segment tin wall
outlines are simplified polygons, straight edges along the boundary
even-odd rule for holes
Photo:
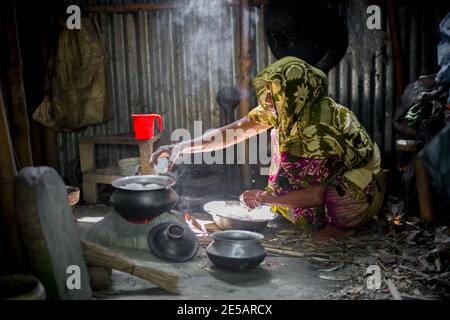
[[[95,14],[100,23],[109,54],[113,99],[113,117],[109,122],[74,133],[63,133],[58,135],[60,167],[63,177],[73,168],[71,164],[78,156],[78,136],[84,135],[131,133],[130,113],[161,113],[164,121],[163,142],[169,142],[170,132],[177,128],[189,128],[192,132],[194,120],[203,120],[203,130],[223,124],[223,117],[214,98],[222,85],[239,85],[239,6],[216,3],[220,8],[208,5],[198,14],[193,10],[196,0],[191,0],[190,10],[179,8],[121,14],[103,13]],[[355,111],[379,145],[387,164],[392,159],[393,137],[391,122],[395,106],[393,55],[390,41],[387,35],[386,46],[376,52],[376,56],[369,61],[365,69],[357,69],[349,54],[340,64],[329,73],[329,94],[339,102]],[[399,9],[399,21],[407,83],[422,74],[436,72],[436,45],[438,41],[437,27],[446,10],[423,5],[409,6],[401,5]],[[274,60],[265,40],[262,7],[251,7],[252,68],[251,76]],[[106,146],[97,148],[97,157],[107,165],[115,164],[116,159],[136,155],[135,149]],[[107,2],[99,1],[78,1],[80,5],[127,3],[115,0]],[[345,18],[348,12],[345,1],[333,5]],[[191,34],[198,34],[198,28],[202,23],[210,26],[201,30],[204,39],[191,38]],[[382,29],[388,34],[387,18],[382,7]],[[199,41],[199,46],[193,46],[191,41]]]

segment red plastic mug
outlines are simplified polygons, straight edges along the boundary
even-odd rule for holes
[[[158,120],[158,127],[159,131],[162,131],[162,119],[160,115],[156,114],[132,114],[131,117],[132,117],[134,132],[134,138],[137,140],[146,140],[154,138],[154,119]]]

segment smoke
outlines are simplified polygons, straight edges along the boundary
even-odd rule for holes
[[[183,46],[183,50],[187,59],[185,68],[186,76],[198,76],[198,85],[202,85],[202,82],[208,81],[208,78],[213,77],[220,81],[227,74],[232,73],[233,67],[233,35],[234,31],[233,20],[230,14],[232,7],[226,0],[188,0],[185,6],[178,9],[179,14],[174,21],[176,25],[182,28]]]

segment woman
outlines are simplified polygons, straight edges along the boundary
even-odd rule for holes
[[[325,96],[327,87],[326,76],[323,72],[294,57],[286,57],[265,68],[254,80],[259,106],[255,108],[245,117],[233,123],[206,134],[199,138],[174,145],[160,147],[153,155],[152,160],[154,164],[159,156],[172,155],[172,159],[177,158],[180,153],[188,153],[217,150],[242,141],[252,136],[272,128],[272,157],[267,189],[245,191],[241,196],[242,201],[251,208],[264,204],[270,205],[274,210],[293,223],[301,225],[309,223],[325,226],[314,235],[317,240],[325,241],[345,237],[352,234],[354,229],[368,222],[381,207],[384,194],[384,182],[380,165],[380,155],[377,145],[373,143],[363,126],[359,122],[354,113]],[[224,138],[226,129],[243,129],[245,133],[232,141],[209,140],[219,132]]]

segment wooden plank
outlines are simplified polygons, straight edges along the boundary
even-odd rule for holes
[[[81,171],[83,172],[95,170],[96,165],[95,164],[95,144],[91,143],[87,143],[81,142],[79,143],[80,165]]]
[[[79,138],[80,162],[81,169],[83,176],[82,190],[83,194],[83,200],[88,203],[94,203],[98,202],[97,184],[109,184],[115,179],[120,177],[117,169],[112,169],[108,168],[102,169],[96,169],[95,156],[95,144],[131,145],[139,146],[139,148],[141,163],[141,174],[154,174],[153,166],[150,165],[150,158],[153,151],[153,143],[159,139],[160,133],[152,139],[146,140],[135,140],[131,135],[118,135],[96,136],[84,136]]]
[[[16,154],[21,167],[33,166],[30,135],[30,129],[24,89],[23,79],[22,62],[17,28],[15,2],[13,1],[6,1],[4,13],[3,25],[5,37],[6,51],[6,63],[8,71],[8,77],[9,99],[11,104],[9,108],[13,134],[12,138]]]
[[[84,176],[84,172],[93,171],[95,170],[95,144],[91,143],[80,142],[79,145],[80,163],[81,171]],[[83,200],[88,203],[94,203],[98,202],[97,186],[95,183],[87,182],[83,178],[82,189]]]
[[[417,189],[419,201],[420,217],[422,221],[433,221],[435,218],[435,214],[433,204],[432,196],[431,181],[429,176],[421,160],[414,158],[413,162],[414,164],[414,170],[415,172]]]
[[[150,159],[153,152],[153,143],[151,142],[147,142],[139,145],[140,161],[140,173],[144,175],[147,175],[154,174],[154,170],[153,165],[150,164]]]
[[[90,174],[103,175],[116,176],[120,176],[120,169],[117,167],[111,166],[113,167],[99,168],[91,171],[87,171],[84,173]]]
[[[147,140],[135,140],[132,136],[128,135],[115,135],[93,136],[83,136],[79,138],[79,142],[85,143],[98,144],[106,144],[129,145],[139,145],[143,143],[148,143],[146,142],[152,143],[156,142],[160,137],[160,134],[155,135],[155,137],[151,139]]]
[[[91,173],[83,173],[83,182],[87,183],[88,184],[111,184],[112,181],[118,178],[122,177],[118,175],[107,175]]]
[[[107,167],[109,168],[96,169],[81,173],[83,181],[82,185],[83,193],[83,200],[87,203],[98,203],[98,188],[97,184],[111,184],[112,181],[120,177],[118,168],[114,167]]]
[[[99,203],[98,202],[98,195],[97,184],[93,183],[87,183],[83,182],[82,185],[82,191],[83,199],[86,203],[91,204]]]

